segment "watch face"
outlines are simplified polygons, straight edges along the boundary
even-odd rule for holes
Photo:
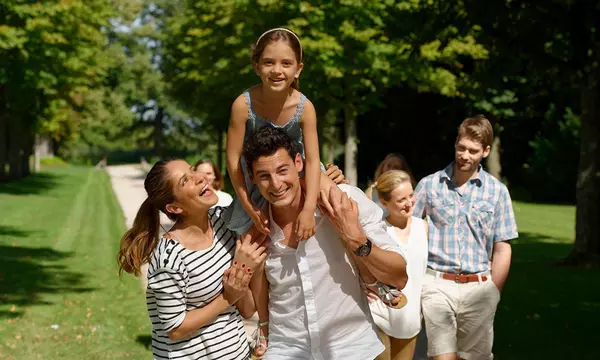
[[[367,256],[370,252],[370,248],[365,244],[361,246],[359,252],[360,252],[360,256]]]
[[[358,249],[357,247],[356,254],[358,256],[367,256],[370,254],[371,250],[371,243],[368,239],[367,242],[359,247]]]

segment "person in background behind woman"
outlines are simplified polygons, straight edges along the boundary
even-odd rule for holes
[[[387,209],[389,214],[385,219],[388,234],[396,241],[396,245],[402,248],[407,257],[407,267],[408,281],[406,287],[402,290],[408,301],[403,308],[397,309],[387,306],[375,295],[368,291],[371,312],[375,323],[378,327],[381,339],[386,347],[385,351],[375,359],[380,360],[408,360],[413,358],[418,335],[421,329],[421,309],[420,302],[422,285],[427,266],[428,246],[428,233],[426,221],[413,216],[413,208],[415,201],[412,183],[412,178],[408,172],[397,170],[390,170],[379,176],[373,186],[380,198],[382,206]]]
[[[229,205],[232,203],[233,199],[231,195],[221,190],[224,188],[224,178],[220,171],[213,161],[209,159],[202,159],[195,163],[194,167],[197,172],[202,173],[211,181],[212,186],[218,198],[218,202],[213,206],[219,206],[224,207]]]
[[[405,159],[401,154],[397,153],[389,153],[384,159],[378,166],[375,172],[374,181],[384,173],[391,170],[401,170],[407,173],[410,177],[410,181],[413,188],[416,186],[416,183],[413,175]],[[378,205],[384,210],[384,217],[388,215],[387,210],[382,205],[377,194],[377,192],[373,191],[375,182],[373,182],[365,191],[366,196],[373,201]]]

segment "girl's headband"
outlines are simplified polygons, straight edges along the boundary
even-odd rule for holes
[[[275,28],[268,30],[261,35],[256,42],[256,47],[264,36],[272,32],[280,30],[288,33],[295,37],[298,42],[300,49],[300,57],[302,60],[303,56],[303,51],[301,43],[299,38],[295,33],[288,29],[284,28]]]

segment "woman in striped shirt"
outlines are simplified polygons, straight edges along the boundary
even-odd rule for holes
[[[120,270],[139,275],[141,264],[148,262],[147,306],[152,324],[152,348],[155,359],[207,359],[238,360],[247,359],[250,353],[240,312],[247,317],[254,315],[255,307],[248,286],[252,273],[262,262],[266,256],[265,237],[257,232],[246,234],[240,241],[225,225],[221,217],[222,207],[211,208],[218,199],[207,178],[183,160],[158,161],[147,175],[144,185],[149,196],[140,207],[132,228],[122,238],[118,259]],[[171,230],[161,238],[158,237],[160,223],[159,210],[176,222]]]

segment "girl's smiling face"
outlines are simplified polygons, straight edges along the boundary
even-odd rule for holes
[[[263,85],[274,91],[284,91],[289,88],[302,71],[303,65],[297,58],[295,53],[291,46],[286,41],[279,40],[270,43],[266,45],[258,61],[253,64],[255,70],[260,77]]]

